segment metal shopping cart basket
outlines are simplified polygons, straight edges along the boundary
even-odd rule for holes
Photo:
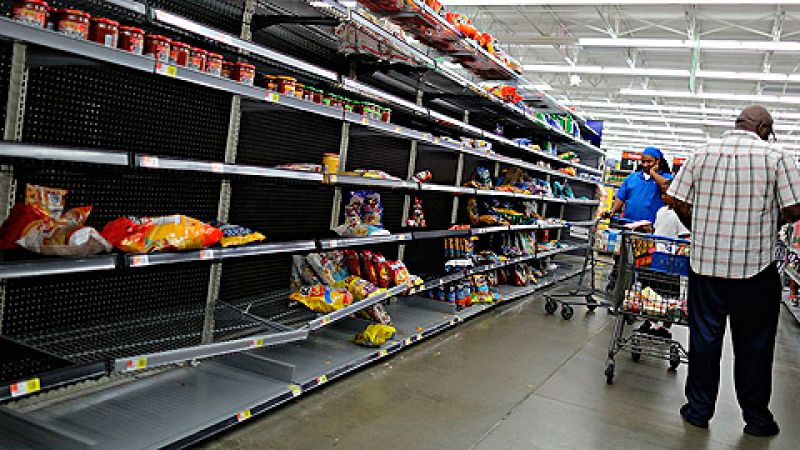
[[[577,232],[588,241],[582,269],[577,283],[569,292],[549,293],[544,295],[545,303],[544,307],[547,314],[554,314],[561,303],[561,315],[564,320],[570,320],[574,314],[573,306],[586,306],[591,313],[599,306],[610,306],[607,300],[606,292],[596,288],[596,268],[595,249],[598,221],[594,220],[589,222],[570,224],[571,233]],[[583,284],[585,276],[589,276],[589,286],[584,288]]]
[[[614,330],[608,349],[608,359],[605,373],[607,383],[612,385],[615,373],[615,356],[622,351],[629,351],[634,361],[638,362],[643,355],[669,361],[670,370],[675,370],[682,363],[688,363],[688,353],[681,343],[670,338],[656,336],[640,330],[633,330],[628,334],[624,333],[626,325],[632,326],[638,319],[667,322],[679,325],[687,325],[688,314],[686,295],[688,282],[690,241],[663,237],[628,231],[623,232],[616,286],[611,295],[611,302],[615,319]]]

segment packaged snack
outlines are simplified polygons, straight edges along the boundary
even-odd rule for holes
[[[470,221],[471,226],[478,226],[480,223],[480,216],[478,207],[478,203],[477,199],[473,197],[468,199],[466,206],[467,211]]]
[[[113,247],[92,227],[80,226],[76,228],[66,225],[57,226],[53,227],[53,222],[48,220],[40,220],[32,223],[17,242],[22,247],[39,254],[76,257],[85,257],[104,252],[110,251]]]
[[[362,332],[357,334],[353,339],[354,343],[368,347],[377,347],[382,345],[394,335],[397,330],[393,327],[385,324],[371,324]]]
[[[363,223],[369,225],[382,228],[383,226],[382,222],[383,208],[380,195],[376,192],[372,191],[358,191],[354,194],[363,198],[361,209],[361,218]]]
[[[65,198],[68,192],[67,190],[27,184],[26,187],[25,204],[37,206],[47,214],[51,218],[58,219],[64,211],[65,203]]]
[[[512,277],[513,276],[512,284],[516,286],[526,286],[528,283],[528,275],[524,265],[520,264],[514,265]]]
[[[172,215],[152,218],[147,217],[137,218],[118,218],[108,223],[102,230],[101,235],[115,247],[123,251],[133,253],[146,253],[170,250],[187,250],[205,248],[216,244],[223,236],[222,231],[199,220],[183,215]]]
[[[347,272],[339,263],[337,253],[331,252],[330,254],[326,253],[311,253],[305,258],[316,274],[323,283],[332,286],[341,286],[347,276]]]
[[[361,266],[358,253],[354,250],[344,250],[345,265],[350,275],[361,276]]]
[[[0,250],[11,250],[17,247],[16,242],[19,240],[28,225],[35,221],[39,221],[47,218],[48,214],[38,206],[21,203],[16,203],[11,210],[9,215],[0,227]]]
[[[322,173],[322,165],[318,164],[308,163],[289,163],[275,166],[275,168],[288,170]]]
[[[378,287],[382,288],[386,288],[390,287],[392,281],[387,264],[385,257],[379,253],[373,253],[373,266],[377,273],[377,283]]]
[[[290,299],[303,304],[313,311],[321,313],[329,313],[343,308],[353,303],[353,297],[348,291],[335,289],[329,286],[318,284],[318,285],[302,287],[297,291],[290,294]]]
[[[223,235],[222,239],[220,241],[220,245],[224,247],[244,245],[249,243],[266,240],[266,237],[262,234],[242,226],[227,224],[216,221],[212,221],[210,225],[221,230]]]
[[[361,255],[361,276],[365,279],[374,284],[377,284],[378,278],[377,269],[374,267],[372,253],[371,251],[362,251],[360,257]]]
[[[386,263],[386,267],[388,268],[388,272],[392,280],[392,283],[396,286],[407,284],[411,283],[411,276],[408,270],[403,262],[399,260],[395,261],[391,261]]]
[[[372,283],[357,276],[350,275],[344,281],[344,287],[352,294],[355,301],[360,301],[378,292],[378,288]]]
[[[321,284],[321,280],[317,276],[304,256],[300,255],[292,255],[292,269],[290,283],[290,290],[294,291],[300,289],[305,284],[310,285]]]

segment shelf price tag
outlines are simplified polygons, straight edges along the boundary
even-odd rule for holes
[[[331,318],[326,316],[321,319],[321,325],[325,326],[331,323]]]
[[[388,355],[388,351],[389,350],[383,349],[379,351],[378,354],[379,357],[384,357]]]
[[[302,391],[301,387],[295,384],[290,384],[288,387],[293,397],[297,397],[301,395]]]
[[[147,255],[138,255],[134,256],[131,256],[129,260],[130,262],[130,266],[135,267],[148,265],[149,263],[149,259]]]
[[[41,385],[40,380],[38,377],[16,383],[10,386],[10,391],[12,398],[30,394],[37,392],[41,390]]]
[[[274,103],[279,103],[280,99],[280,94],[276,92],[269,92],[268,90],[266,97],[267,101]]]
[[[158,157],[148,156],[142,156],[140,159],[140,165],[141,167],[150,168],[158,168],[159,166],[159,161]]]
[[[394,127],[394,132],[399,133],[401,133],[401,127],[396,125]]]
[[[264,346],[264,339],[262,338],[257,338],[259,339],[255,339],[251,340],[250,344],[250,348],[259,348]]]
[[[132,359],[127,362],[126,369],[130,371],[137,370],[141,370],[147,367],[147,357],[141,357],[139,358]]]
[[[216,173],[224,173],[224,164],[220,163],[212,163],[211,162],[210,167],[211,172]]]
[[[174,77],[177,75],[177,67],[169,64],[164,64],[160,62],[156,62],[155,71],[159,74]]]
[[[214,250],[202,250],[200,251],[199,252],[199,259],[202,260],[209,260],[214,259]]]
[[[316,379],[317,385],[321,385],[327,382],[328,380],[327,375],[324,374],[322,375]]]
[[[362,117],[361,122],[362,125],[367,125],[369,124],[369,120],[368,117]]]
[[[241,422],[250,419],[252,416],[251,410],[248,409],[243,411],[236,414],[236,418],[237,422]]]

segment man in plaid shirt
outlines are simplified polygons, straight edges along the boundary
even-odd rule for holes
[[[769,409],[773,355],[782,290],[779,274],[774,260],[777,232],[781,224],[800,219],[800,173],[792,157],[767,141],[772,133],[773,120],[767,110],[759,105],[744,109],[736,121],[735,130],[726,132],[721,139],[696,152],[674,180],[668,193],[682,222],[692,230],[691,269],[688,296],[690,339],[688,376],[686,386],[687,404],[681,408],[681,414],[688,423],[705,428],[713,415],[719,386],[720,362],[727,317],[730,316],[732,338],[735,355],[734,373],[737,396],[746,425],[743,432],[758,436],[778,435],[779,429]]]

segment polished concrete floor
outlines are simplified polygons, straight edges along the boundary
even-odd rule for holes
[[[787,312],[782,310],[776,355],[772,408],[783,432],[775,438],[753,438],[742,434],[743,425],[732,387],[732,353],[729,342],[725,351],[718,411],[708,430],[700,430],[684,424],[677,412],[684,400],[685,365],[670,373],[666,362],[645,359],[635,364],[627,354],[618,356],[616,384],[607,386],[603,374],[612,321],[605,311],[587,315],[581,308],[570,322],[544,314],[540,296],[534,296],[486,315],[399,354],[383,364],[363,370],[298,401],[203,444],[204,448],[357,449],[607,449],[681,448],[690,449],[743,448],[800,449],[800,328]],[[675,333],[685,342],[686,333],[682,328]]]

